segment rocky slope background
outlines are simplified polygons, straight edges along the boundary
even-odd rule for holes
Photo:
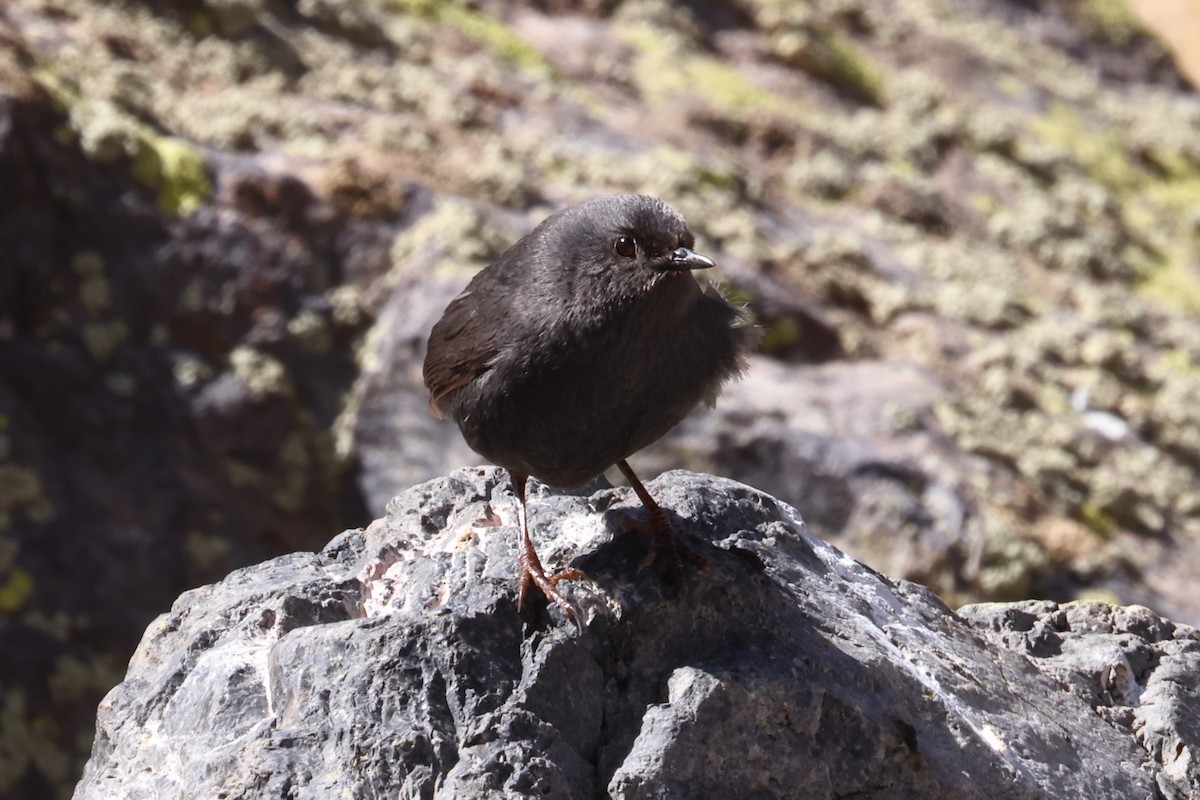
[[[475,459],[451,428],[428,417],[419,372],[424,336],[446,302],[476,270],[556,207],[608,190],[658,194],[684,212],[731,294],[748,303],[768,332],[747,378],[634,463],[647,474],[674,465],[740,479],[797,506],[812,531],[888,574],[926,584],[948,603],[1032,597],[1137,602],[1181,623],[1200,622],[1200,370],[1200,101],[1169,52],[1119,0],[834,2],[605,0],[512,2],[191,0],[148,2],[14,0],[0,10],[0,797],[67,796],[91,744],[96,701],[119,680],[140,631],[182,591],[278,553],[321,549],[334,532],[379,518],[393,494]]]

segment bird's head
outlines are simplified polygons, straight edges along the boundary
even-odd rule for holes
[[[546,222],[553,224],[561,258],[555,260],[572,273],[572,295],[583,300],[589,295],[627,301],[645,295],[666,282],[678,282],[680,290],[696,286],[691,271],[712,267],[714,262],[693,250],[694,238],[682,216],[673,208],[660,200],[640,195],[612,195],[595,198],[565,209]]]

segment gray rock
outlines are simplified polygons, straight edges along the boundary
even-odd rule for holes
[[[647,553],[643,536],[618,533],[624,520],[641,513],[629,489],[598,487],[570,496],[533,487],[530,520],[544,562],[585,569],[591,581],[564,585],[581,610],[581,633],[532,592],[523,613],[516,608],[516,502],[500,470],[475,467],[421,485],[392,500],[385,518],[337,537],[321,554],[298,553],[235,572],[217,584],[187,592],[147,630],[125,678],[101,704],[95,747],[75,798],[665,797],[1104,798],[1196,797],[1198,633],[1135,608],[977,605],[956,616],[922,586],[888,580],[808,534],[794,509],[739,483],[683,472],[667,473],[650,486],[680,532],[712,563],[675,590],[641,565]]]
[[[959,615],[978,628],[990,642],[1028,656],[1040,670],[1057,679],[1067,690],[1087,703],[1101,718],[1136,741],[1156,764],[1155,777],[1160,798],[1200,798],[1200,715],[1200,631],[1185,625],[1176,625],[1141,606],[1116,607],[1105,604],[1079,602],[1063,605],[1042,600],[1010,604],[982,604],[961,608]]]

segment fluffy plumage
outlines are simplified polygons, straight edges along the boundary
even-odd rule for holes
[[[560,489],[581,485],[616,463],[626,475],[648,511],[647,529],[671,552],[676,572],[684,559],[706,563],[677,540],[665,516],[624,459],[660,438],[700,402],[713,403],[724,382],[741,371],[743,353],[753,345],[757,335],[716,289],[701,289],[691,272],[713,263],[692,251],[693,237],[681,215],[662,201],[640,195],[615,195],[586,201],[553,214],[474,277],[465,290],[452,301],[430,335],[423,375],[434,414],[454,420],[472,449],[509,471],[519,500],[522,534],[520,598],[531,581],[576,620],[574,609],[555,589],[560,580],[583,577],[576,569],[546,575],[531,542],[525,512],[525,483],[529,475]]]
[[[668,432],[699,402],[713,402],[723,383],[741,369],[741,355],[754,338],[736,310],[714,289],[702,290],[689,271],[704,262],[673,266],[676,249],[693,247],[693,237],[680,214],[663,202],[636,194],[596,198],[553,214],[481,272],[450,304],[432,332],[423,374],[434,412],[455,420],[471,447],[492,462],[562,489],[580,485]],[[622,235],[634,238],[637,255],[623,259],[613,247]]]

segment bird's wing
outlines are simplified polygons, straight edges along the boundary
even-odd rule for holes
[[[499,349],[496,338],[485,333],[482,316],[489,312],[481,307],[481,298],[469,287],[449,304],[443,316],[432,330],[423,369],[424,382],[430,393],[429,404],[434,416],[445,419],[448,411],[444,401],[452,393],[488,370]]]

